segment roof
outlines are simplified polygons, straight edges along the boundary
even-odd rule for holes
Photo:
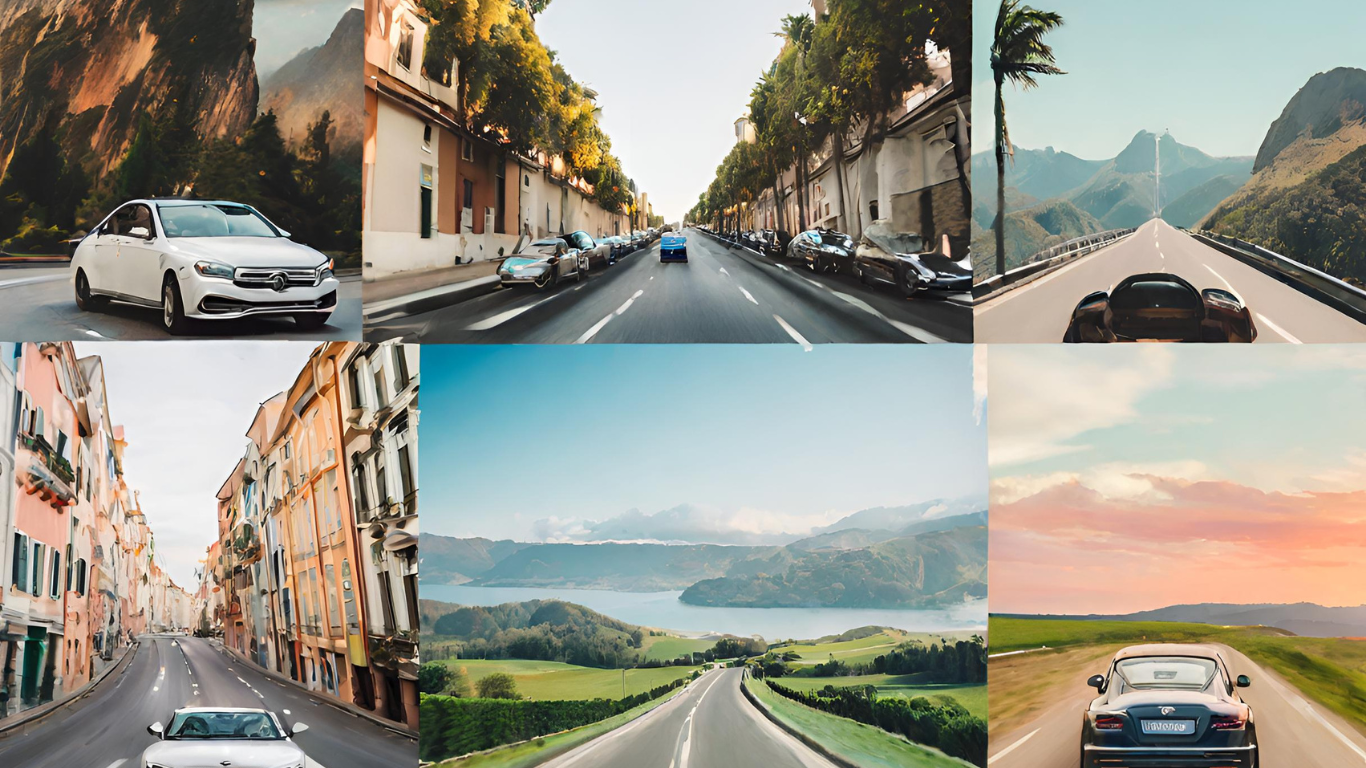
[[[250,207],[243,203],[225,200],[204,199],[173,197],[153,197],[134,200],[129,202],[137,202],[154,203],[160,206],[220,205],[227,205],[245,207]]]
[[[1116,653],[1113,659],[1118,660],[1127,658],[1167,656],[1194,657],[1198,658],[1223,659],[1223,651],[1216,646],[1208,644],[1160,643],[1152,643],[1126,647]]]

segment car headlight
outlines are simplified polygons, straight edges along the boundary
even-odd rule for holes
[[[320,273],[320,280],[325,280],[334,277],[334,259],[328,259],[324,264],[319,267]]]
[[[234,276],[234,269],[228,265],[212,261],[199,261],[194,266],[195,270],[200,276],[213,278],[226,279],[231,280]]]

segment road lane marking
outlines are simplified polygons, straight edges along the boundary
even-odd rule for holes
[[[850,304],[881,319],[912,338],[925,343],[940,343],[945,341],[943,338],[905,322],[891,319],[866,302],[858,298],[839,291],[830,290],[833,294]]]
[[[610,321],[617,315],[610,314],[593,326],[576,340],[574,344],[582,344],[586,343],[590,340]]]
[[[50,275],[48,276],[43,276],[24,278],[7,281],[0,281],[0,289],[15,287],[46,282],[55,282],[69,279],[68,275]]]
[[[639,290],[615,311],[615,315],[620,316],[633,304],[633,302],[643,294],[643,290]]]
[[[1301,340],[1282,328],[1264,315],[1260,313],[1256,313],[1257,319],[1262,323],[1271,328],[1271,330],[1281,336],[1290,343],[1295,344],[1302,344]]]
[[[1038,728],[1008,747],[988,759],[988,765],[1002,758],[1026,742],[1039,732]]]
[[[1317,722],[1366,762],[1366,751],[1360,747],[1324,718],[1307,700],[1293,692],[1269,675],[1264,677],[1278,693],[1293,707],[1300,710],[1311,719]]]
[[[757,301],[747,290],[742,287],[736,286],[740,288],[739,289],[750,302],[756,305],[758,305]]]
[[[117,768],[127,762],[127,758],[122,758],[117,760],[110,764],[107,768]]]
[[[1209,271],[1218,279],[1223,283],[1228,290],[1232,291],[1232,287],[1230,283],[1220,275],[1220,274],[1207,264],[1204,264],[1205,268]]]
[[[774,314],[773,317],[795,342],[799,344],[803,347],[804,351],[809,352],[813,350],[812,344],[805,339],[799,332],[778,315]]]
[[[559,293],[536,301],[526,306],[506,311],[467,326],[465,330],[472,331],[482,331],[494,328],[526,312],[536,308],[547,302],[557,298]]]
[[[728,277],[729,277],[729,274],[726,268],[722,267],[719,269],[719,273]]]

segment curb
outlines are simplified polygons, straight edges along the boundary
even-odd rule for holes
[[[359,707],[336,700],[308,689],[299,682],[272,670],[262,667],[234,649],[219,642],[213,644],[230,656],[242,663],[249,664],[256,671],[273,680],[294,686],[317,701],[349,714],[362,718],[399,735],[415,739],[418,737],[418,732],[407,727],[385,719]]]
[[[368,322],[377,322],[404,316],[432,311],[483,296],[501,289],[501,279],[496,274],[484,277],[437,287],[389,299],[363,304],[362,313]]]
[[[785,732],[833,763],[844,768],[862,768],[862,766],[834,753],[794,727],[783,721],[770,711],[744,684],[746,679],[751,679],[746,669],[744,678],[741,682],[741,690],[746,699],[754,706],[768,719]],[[763,684],[761,680],[756,683]]]
[[[76,691],[62,698],[16,714],[13,721],[0,720],[0,736],[18,728],[37,722],[58,711],[67,705],[93,693],[96,687],[116,671],[120,672],[128,666],[140,648],[140,640],[136,640],[125,652],[120,660],[109,666],[95,678]]]

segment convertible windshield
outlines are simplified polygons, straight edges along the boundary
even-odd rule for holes
[[[1127,687],[1137,690],[1185,690],[1198,691],[1206,688],[1217,672],[1217,663],[1211,659],[1190,657],[1138,657],[1120,661],[1116,665],[1116,671]]]
[[[913,254],[922,252],[924,248],[924,241],[920,236],[912,233],[895,232],[883,225],[873,225],[864,230],[864,238],[883,250],[891,254]]]
[[[259,712],[189,712],[177,714],[167,732],[167,739],[279,739],[284,738],[269,715]]]
[[[243,206],[198,204],[194,205],[166,205],[158,206],[164,228],[168,237],[255,237],[272,238],[281,236],[267,221],[254,211]]]

